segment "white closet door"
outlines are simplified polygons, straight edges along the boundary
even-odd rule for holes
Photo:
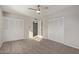
[[[5,17],[5,26],[4,35],[4,39],[8,41],[21,39],[24,39],[24,20],[22,19],[9,17]]]
[[[64,42],[64,20],[61,18],[56,18],[54,19],[50,19],[48,22],[48,38],[55,41],[60,42]]]

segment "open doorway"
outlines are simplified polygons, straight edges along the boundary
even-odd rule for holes
[[[42,28],[41,24],[41,20],[35,19],[34,18],[33,25],[33,39],[39,41],[42,39],[42,33],[41,35],[42,30],[40,29]]]
[[[37,35],[38,35],[38,22],[34,21],[33,22],[33,37]]]
[[[35,19],[34,18],[33,25],[33,37],[37,35],[43,36],[42,35],[42,28],[41,24],[42,26],[41,20]]]

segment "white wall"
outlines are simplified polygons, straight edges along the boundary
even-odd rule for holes
[[[29,35],[34,35],[33,34],[33,18],[29,17],[26,17],[24,24],[24,26],[25,38],[28,39],[30,38]],[[30,33],[31,31],[31,34]]]
[[[0,17],[0,42],[2,38],[1,34],[2,35],[1,33],[2,31],[2,17]],[[1,9],[0,12],[0,16],[2,16],[1,13]]]
[[[53,19],[49,19],[48,22],[48,38],[55,41],[60,42],[64,42],[64,19],[62,18],[51,18]]]
[[[41,29],[43,37],[43,38],[48,39],[48,19],[45,18],[47,17],[43,17],[42,20],[42,25],[41,23],[42,31]]]
[[[71,17],[66,17],[65,20],[65,44],[66,44],[73,47],[79,48],[79,16],[69,16]]]
[[[60,41],[62,43],[66,45],[71,46],[71,47],[78,48],[79,49],[79,6],[71,6],[72,7],[67,8],[54,15],[54,17],[65,17],[63,19],[64,20],[64,29],[63,26],[60,26],[60,23],[61,23],[61,19],[59,19],[58,23],[56,23],[57,21],[56,20],[52,19],[52,22],[49,24],[50,25],[49,28],[48,28],[49,30],[48,29],[49,37],[51,40],[54,40],[58,42]],[[63,37],[63,35],[64,35],[64,39],[60,37]],[[51,16],[51,18],[49,19],[54,18]],[[64,34],[62,34],[63,33],[63,30],[64,30]],[[58,24],[59,23],[59,25]],[[50,34],[51,33],[51,34]],[[62,35],[61,34],[62,34]]]
[[[3,36],[3,18],[1,8],[0,10],[0,47],[2,45],[3,39],[2,34]]]

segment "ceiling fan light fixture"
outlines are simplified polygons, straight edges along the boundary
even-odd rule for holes
[[[40,13],[40,11],[38,10],[35,12]]]
[[[40,15],[41,11],[41,6],[39,5],[37,5],[37,8],[33,9],[35,8],[27,8],[33,10],[38,14]],[[44,9],[48,9],[48,7],[44,7]]]

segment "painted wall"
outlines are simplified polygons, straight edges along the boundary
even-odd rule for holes
[[[51,18],[53,19],[49,19],[48,22],[48,38],[52,40],[60,42],[64,42],[64,19],[62,18]]]
[[[49,33],[49,39],[57,41],[57,42],[60,42],[66,45],[70,46],[75,48],[78,48],[79,49],[79,6],[71,6],[71,7],[67,8],[66,9],[62,10],[56,14],[52,17],[52,15],[50,19],[53,21],[51,23],[49,23],[50,26],[49,26],[49,28],[48,28],[49,30],[48,30],[48,33]],[[65,17],[63,19],[64,20],[64,27],[63,27],[63,24],[61,25],[61,23],[62,22],[60,18],[57,22],[56,19],[53,19],[53,17],[60,17],[61,18],[61,17]],[[64,33],[63,33],[63,30],[64,30]],[[64,38],[61,38],[61,37],[64,37]],[[61,26],[60,25],[61,25]],[[62,33],[63,33],[63,34]],[[62,34],[62,35],[61,34]]]
[[[3,36],[3,18],[1,8],[0,10],[0,47],[2,45],[3,39],[2,34]]]
[[[25,38],[28,39],[33,36],[33,18],[29,17],[26,17],[24,24],[24,26]]]
[[[42,32],[43,38],[48,39],[48,19],[45,17],[43,17],[42,20],[42,26],[41,24],[42,28]]]
[[[65,45],[66,44],[73,47],[78,48],[79,48],[79,16],[75,15],[77,16],[73,15],[75,16],[66,17],[65,20],[65,29],[64,27],[65,33],[65,39],[64,37],[65,41]]]

